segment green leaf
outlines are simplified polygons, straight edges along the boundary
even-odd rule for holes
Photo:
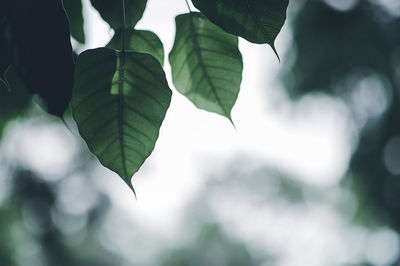
[[[217,1],[213,0],[192,0],[193,4],[197,8],[214,23],[220,27],[225,31],[244,38],[249,41],[255,43],[268,43],[277,55],[274,45],[274,42],[284,23],[286,18],[286,11],[289,0],[238,0],[234,1],[230,0],[221,0]]]
[[[172,72],[173,81],[176,88],[180,92],[193,102],[198,108],[217,113],[222,115],[231,120],[231,110],[236,101],[240,88],[242,77],[243,64],[241,54],[238,48],[238,38],[223,31],[212,23],[205,17],[199,13],[191,13],[176,16],[176,34],[174,46],[169,56]]]
[[[84,19],[82,13],[82,4],[81,0],[63,0],[63,4],[67,14],[70,24],[70,29],[72,37],[74,37],[78,42],[83,43],[85,42],[84,23]]]
[[[91,151],[104,166],[114,171],[133,189],[130,179],[138,170],[153,150],[159,134],[159,130],[171,100],[171,93],[163,70],[159,62],[151,55],[131,51],[127,52],[116,51],[106,48],[97,48],[99,49],[88,50],[79,55],[76,65],[74,91],[73,89],[72,108],[73,116],[78,126],[79,131]]]
[[[122,17],[122,6],[120,0],[91,0],[92,5],[97,9],[104,21],[106,21],[112,28],[116,29],[123,28]],[[125,0],[126,22],[128,27],[134,28],[138,21],[142,18],[147,2],[147,0]]]
[[[162,66],[164,62],[164,51],[162,43],[156,34],[150,31],[140,30],[126,29],[126,49],[138,52],[151,54],[159,61]],[[121,50],[123,42],[123,29],[117,29],[111,41],[107,45],[106,47],[116,50]]]

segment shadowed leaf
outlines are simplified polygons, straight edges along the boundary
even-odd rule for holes
[[[12,55],[13,53],[11,35],[9,21],[8,23],[6,15],[1,13],[1,5],[0,7],[0,79],[4,79],[4,73],[6,69],[7,69],[12,62]]]
[[[173,81],[178,91],[180,92],[193,102],[198,108],[217,113],[226,117],[231,120],[231,110],[236,101],[240,88],[242,77],[243,64],[241,54],[238,48],[238,38],[223,31],[212,23],[200,13],[192,13],[176,16],[176,36],[174,46],[169,56],[169,60],[171,64]]]
[[[238,0],[234,1],[230,0],[221,0],[217,1],[213,0],[192,0],[193,4],[197,8],[214,23],[220,27],[225,31],[244,38],[249,41],[255,43],[268,43],[273,49],[277,55],[274,45],[274,42],[284,23],[286,18],[286,11],[289,0]]]
[[[67,14],[70,24],[70,29],[72,37],[74,37],[78,42],[83,43],[85,42],[84,23],[84,19],[82,13],[82,4],[81,0],[63,0],[63,4]]]
[[[159,134],[160,127],[170,103],[171,91],[168,86],[165,75],[159,63],[153,56],[136,52],[120,52],[105,48],[99,48],[85,51],[78,57],[75,75],[75,84],[73,92],[72,106],[73,116],[77,124],[81,135],[91,151],[103,165],[115,172],[133,189],[130,179],[138,170],[153,150]]]
[[[147,53],[152,55],[159,61],[162,66],[164,62],[164,51],[162,43],[156,34],[150,31],[140,30],[126,29],[126,49],[143,53]],[[117,29],[111,41],[107,45],[107,47],[113,49],[117,50],[121,50],[123,42],[123,29]]]
[[[106,21],[112,28],[116,29],[123,28],[122,17],[122,8],[120,0],[115,1],[111,0],[91,0],[92,5],[97,9],[104,21]],[[125,0],[126,19],[127,27],[133,28],[141,18],[144,12],[148,0]]]

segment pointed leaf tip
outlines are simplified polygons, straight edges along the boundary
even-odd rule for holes
[[[280,57],[276,49],[274,44],[270,45],[279,62],[280,64],[281,60]]]
[[[192,0],[193,4],[197,8],[214,23],[227,32],[244,38],[249,41],[255,43],[269,43],[276,54],[273,44],[283,25],[286,19],[286,11],[290,0],[238,0],[234,1],[230,0],[221,0],[217,1],[213,0]]]
[[[133,193],[136,200],[137,200],[137,195],[135,190],[131,181],[131,180],[132,179],[126,181],[126,182]]]

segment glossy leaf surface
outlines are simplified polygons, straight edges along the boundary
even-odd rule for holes
[[[75,84],[73,92],[72,106],[73,116],[77,124],[81,135],[91,151],[103,165],[120,175],[125,182],[133,189],[130,179],[138,170],[153,150],[159,134],[160,127],[170,103],[171,91],[168,86],[164,72],[157,60],[151,55],[135,52],[120,52],[105,48],[100,48],[85,51],[78,57],[75,74]]]
[[[122,17],[122,5],[120,0],[91,0],[92,5],[97,9],[101,16],[112,28],[116,29],[123,28]],[[126,19],[127,27],[133,28],[142,17],[148,0],[125,0]]]
[[[274,42],[284,23],[286,18],[286,11],[289,0],[238,0],[234,1],[230,0],[221,0],[217,1],[213,0],[192,0],[193,4],[206,16],[214,23],[220,27],[225,31],[244,38],[249,41],[255,43],[269,43],[275,52]]]
[[[147,53],[152,55],[159,61],[162,66],[164,62],[164,51],[162,43],[156,34],[150,31],[143,30],[139,30],[127,29],[126,32],[126,49],[143,53]],[[107,45],[107,47],[117,50],[121,50],[123,42],[123,29],[117,29],[111,41]]]
[[[173,81],[177,90],[193,102],[198,108],[217,113],[226,117],[231,120],[231,110],[236,101],[240,88],[242,77],[243,64],[241,54],[238,48],[238,38],[221,30],[200,13],[192,13],[176,16],[176,36],[174,45],[169,57],[171,65]]]

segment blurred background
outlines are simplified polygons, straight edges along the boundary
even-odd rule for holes
[[[119,266],[138,265],[183,266],[302,265],[307,266],[400,265],[400,0],[292,0],[289,5],[287,21],[275,44],[282,59],[280,64],[268,45],[255,45],[240,39],[240,48],[244,58],[244,77],[239,98],[232,113],[236,129],[224,117],[198,110],[180,94],[174,91],[171,107],[163,124],[155,150],[132,180],[138,196],[137,200],[123,181],[115,174],[101,166],[89,152],[76,130],[68,131],[61,121],[45,114],[21,92],[11,99],[0,94],[0,137],[0,266]],[[137,28],[153,30],[161,37],[167,55],[171,49],[175,32],[174,16],[187,11],[184,0],[149,1],[143,18]],[[76,52],[105,45],[114,34],[86,0],[82,0],[86,40],[84,45],[72,40]],[[169,67],[166,63],[166,71],[172,88]]]

